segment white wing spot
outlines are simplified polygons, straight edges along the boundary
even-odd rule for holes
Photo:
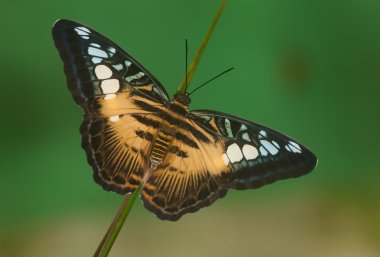
[[[227,154],[224,153],[222,156],[223,160],[226,166],[227,165],[229,164],[229,159],[227,155]]]
[[[240,128],[240,130],[247,130],[248,129],[243,123]]]
[[[208,121],[212,120],[211,119],[211,117],[206,115],[201,115],[200,117],[205,120]]]
[[[76,31],[78,35],[84,39],[89,39],[89,34],[91,33],[90,30],[85,27],[76,27],[74,30]]]
[[[244,155],[245,159],[250,160],[257,158],[258,154],[258,153],[257,149],[253,146],[248,144],[245,144],[242,149],[242,151]]]
[[[102,81],[101,86],[101,87],[104,94],[111,94],[115,93],[119,90],[120,86],[119,81],[116,79],[109,79]]]
[[[260,142],[266,149],[271,155],[276,155],[279,151],[273,144],[266,140],[260,140]]]
[[[131,66],[132,63],[129,61],[125,60],[125,64],[127,67]]]
[[[242,139],[247,141],[252,142],[250,138],[248,133],[246,132],[242,134]]]
[[[238,130],[238,134],[240,131],[245,131],[249,129],[244,125],[246,124],[242,124],[240,127],[239,132]]]
[[[296,148],[292,145],[289,145],[291,149],[294,153],[301,153],[301,150],[300,150]]]
[[[261,130],[259,133],[259,139],[266,138],[267,136],[267,135],[266,131]]]
[[[301,151],[301,147],[296,143],[293,141],[289,141],[289,144],[293,145],[295,147],[299,150]]]
[[[95,47],[89,46],[88,49],[88,54],[95,57],[108,58],[108,57],[107,53],[103,50]]]
[[[111,122],[117,122],[119,119],[119,115],[115,115],[117,116],[112,116],[109,118]]]
[[[280,148],[279,144],[275,141],[272,141],[272,144],[276,146],[274,147],[277,147],[279,150]]]
[[[90,46],[95,46],[93,47],[101,48],[101,46],[100,45],[95,43],[91,43]]]
[[[123,69],[123,65],[121,64],[114,64],[116,65],[112,65],[117,71],[121,71]]]
[[[161,93],[158,88],[154,86],[153,89],[153,91],[159,95],[161,95]]]
[[[95,64],[101,63],[100,62],[104,59],[98,57],[92,57],[91,61]]]
[[[106,94],[104,98],[106,100],[111,100],[115,98],[116,96],[116,94]]]
[[[231,123],[229,119],[225,119],[225,127],[227,131],[228,137],[233,137],[231,126]]]
[[[302,151],[301,152],[301,147],[296,143],[292,141],[289,141],[289,142],[285,147],[286,150],[290,152],[297,153],[301,153]]]
[[[229,159],[232,163],[237,162],[239,162],[243,159],[243,155],[241,151],[239,146],[235,143],[231,145],[230,145],[227,150],[227,154]]]
[[[262,156],[267,156],[268,154],[267,150],[262,146],[260,146],[259,150]]]
[[[108,67],[105,65],[99,65],[95,67],[95,73],[98,79],[107,79],[111,77],[112,75],[112,70]]]
[[[112,56],[116,53],[116,49],[113,47],[109,47],[108,50],[111,54],[109,55]]]
[[[90,30],[87,28],[82,26],[80,27],[76,27],[75,30],[78,31],[79,30],[85,32],[90,33]]]
[[[128,82],[129,82],[133,80],[138,79],[144,76],[146,74],[142,72],[140,72],[136,74],[125,78]]]

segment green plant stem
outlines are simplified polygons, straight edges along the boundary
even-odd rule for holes
[[[140,190],[136,190],[134,193],[126,195],[114,219],[103,238],[98,247],[93,257],[106,257],[109,253],[122,227],[131,210],[134,203],[136,199],[140,192]]]
[[[203,52],[206,47],[209,40],[221,15],[227,2],[227,0],[222,0],[222,2],[213,21],[198,50],[197,51],[195,56],[187,72],[187,76],[184,77],[179,86],[176,92],[175,96],[185,94],[190,83],[192,79],[194,73],[197,67]],[[186,80],[187,77],[187,82]]]
[[[131,194],[126,195],[113,221],[105,234],[96,251],[93,257],[107,257],[122,227],[131,210],[134,203],[136,199],[140,192],[141,188],[140,189]],[[227,0],[222,0],[222,2],[213,21],[194,58],[187,72],[187,76],[185,76],[177,90],[176,94],[184,94],[187,90],[190,83],[193,75],[196,69],[203,52],[222,13]]]

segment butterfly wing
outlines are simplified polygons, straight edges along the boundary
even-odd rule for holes
[[[155,170],[144,185],[142,192],[142,198],[146,207],[162,219],[177,220],[185,213],[192,212],[209,205],[219,198],[224,196],[229,188],[241,189],[256,188],[283,179],[301,176],[311,171],[317,163],[316,157],[306,148],[292,139],[267,127],[229,115],[213,111],[192,111],[185,128],[179,130],[162,165]]]
[[[208,128],[210,132],[219,135],[224,145],[224,152],[222,156],[226,164],[228,164],[230,173],[229,180],[229,186],[236,189],[240,189],[257,188],[274,182],[281,179],[294,178],[304,175],[312,171],[315,167],[317,163],[317,158],[310,150],[293,139],[281,133],[267,127],[230,115],[215,111],[201,110],[192,112],[194,118],[198,123]]]
[[[152,100],[160,103],[167,104],[169,100],[168,96],[163,86],[159,83],[157,79],[132,57],[106,37],[82,24],[68,20],[58,20],[54,25],[52,30],[55,45],[58,50],[63,61],[67,82],[75,100],[79,104],[85,109],[89,107],[85,105],[99,95],[111,94],[115,91],[118,92],[131,87],[143,93]]]
[[[64,20],[58,20],[54,25],[52,33],[56,45],[64,64],[64,68],[69,88],[75,100],[85,111],[84,119],[81,127],[82,145],[87,155],[88,160],[94,171],[94,179],[106,189],[122,193],[130,192],[136,189],[141,183],[143,174],[147,164],[147,153],[155,133],[155,127],[146,126],[138,121],[149,116],[156,125],[160,123],[160,116],[151,108],[166,108],[169,99],[165,90],[157,80],[139,63],[114,43],[94,30],[74,21]]]

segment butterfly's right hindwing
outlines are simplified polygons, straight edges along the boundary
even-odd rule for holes
[[[256,188],[283,179],[302,176],[309,172],[315,167],[317,160],[313,153],[294,140],[269,128],[240,118],[214,111],[193,111],[183,118],[183,124],[176,129],[168,151],[161,165],[156,168],[146,180],[142,189],[142,199],[146,207],[162,219],[177,220],[185,213],[192,212],[209,205],[226,194],[229,188],[241,189]]]

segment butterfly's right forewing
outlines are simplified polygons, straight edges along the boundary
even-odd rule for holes
[[[229,179],[228,186],[232,188],[239,189],[257,188],[274,182],[278,180],[298,177],[306,174],[312,171],[315,167],[317,163],[317,158],[311,151],[301,144],[287,136],[281,133],[262,125],[220,112],[207,110],[192,111],[193,117],[200,126],[202,126],[212,134],[219,136],[224,148],[222,157],[229,168]]]

